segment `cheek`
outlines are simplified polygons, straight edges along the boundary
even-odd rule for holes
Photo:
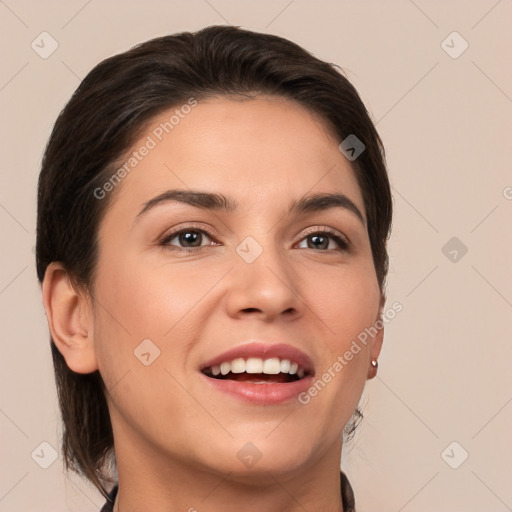
[[[186,265],[157,263],[129,257],[125,255],[122,260],[103,258],[102,267],[98,269],[96,291],[98,298],[97,302],[95,326],[96,349],[101,373],[105,381],[116,382],[129,370],[134,374],[145,368],[137,358],[137,354],[150,352],[150,359],[156,355],[155,364],[176,371],[177,366],[183,368],[187,363],[191,348],[200,337],[204,324],[198,316],[204,316],[210,311],[205,311],[208,294],[225,273],[225,269],[204,271],[185,269]],[[157,377],[154,372],[145,372],[150,381]]]
[[[317,324],[325,334],[320,367],[315,379],[320,381],[317,387],[325,402],[330,404],[334,415],[345,415],[339,420],[346,422],[359,400],[365,384],[367,375],[371,337],[367,334],[378,318],[380,299],[380,290],[373,267],[364,262],[362,265],[347,266],[343,269],[318,279],[314,287],[312,283],[308,284],[309,289],[316,290],[312,297],[315,301],[313,309],[321,321]]]
[[[335,269],[331,272],[318,275],[317,277],[310,276],[311,281],[305,286],[310,290],[309,297],[315,304],[314,308],[323,322],[325,328],[333,341],[332,347],[337,351],[344,350],[347,345],[367,328],[373,325],[377,319],[381,295],[374,268],[365,262],[360,264],[348,265],[341,269]]]
[[[141,422],[141,418],[155,417],[155,403],[163,419],[171,417],[171,405],[186,408],[186,397],[179,386],[166,370],[174,375],[176,360],[181,366],[187,353],[190,342],[195,336],[187,316],[205,292],[205,286],[201,287],[197,277],[185,277],[181,272],[174,272],[171,282],[169,269],[157,269],[142,265],[131,265],[126,260],[116,265],[105,264],[97,273],[95,325],[95,339],[99,370],[108,391],[109,398],[115,406],[114,414],[121,414],[132,425],[140,430],[149,429],[158,435],[159,421],[150,427]]]
[[[168,336],[177,328],[181,327],[180,323],[197,304],[216,281],[216,276],[210,273],[185,270],[185,266],[164,264],[155,265],[153,261],[147,261],[143,258],[127,257],[113,265],[106,262],[98,276],[98,295],[110,314],[110,321],[115,329],[127,331],[133,340],[154,337],[158,339]]]

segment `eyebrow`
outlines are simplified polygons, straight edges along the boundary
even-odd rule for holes
[[[164,192],[144,203],[142,209],[136,216],[136,220],[152,209],[159,205],[170,202],[177,202],[187,204],[194,207],[214,211],[220,211],[233,212],[237,209],[238,205],[237,201],[222,194],[189,190],[172,189]],[[308,213],[321,211],[336,207],[345,209],[352,213],[366,226],[364,216],[354,202],[345,195],[340,193],[318,193],[304,196],[298,200],[293,200],[289,206],[288,212],[293,214]]]

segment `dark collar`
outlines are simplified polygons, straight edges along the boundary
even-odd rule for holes
[[[355,512],[355,499],[353,490],[344,472],[340,471],[341,483],[341,492],[343,507],[344,512]]]

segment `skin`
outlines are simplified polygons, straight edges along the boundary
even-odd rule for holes
[[[321,120],[290,100],[262,96],[244,101],[219,97],[200,102],[117,186],[113,200],[99,228],[99,259],[92,297],[75,289],[61,264],[50,264],[43,283],[43,300],[52,337],[72,370],[86,374],[99,369],[108,389],[107,399],[113,426],[120,484],[117,505],[122,512],[141,510],[167,511],[327,511],[342,510],[339,486],[339,469],[343,429],[358,403],[366,381],[376,374],[369,361],[378,359],[383,339],[382,329],[306,406],[295,400],[280,405],[254,405],[210,388],[198,374],[200,364],[229,349],[253,338],[291,344],[312,357],[317,377],[327,370],[364,329],[380,318],[384,300],[376,277],[366,225],[349,210],[338,207],[307,214],[286,214],[289,202],[312,193],[341,192],[352,200],[365,217],[364,202],[351,165],[338,149],[338,143]],[[165,191],[177,188],[223,193],[240,203],[235,212],[211,211],[176,202],[161,204],[135,220],[144,203]],[[202,234],[201,248],[192,253],[182,249],[187,244],[175,237],[165,246],[158,241],[173,228],[190,228],[193,232],[206,226],[214,235]],[[310,235],[328,227],[350,239],[350,248],[344,251],[331,237],[327,248],[308,246]],[[261,255],[250,265],[236,253],[236,247],[249,235],[264,249]],[[149,367],[142,364],[133,352],[148,337],[160,349],[160,355]],[[250,441],[261,453],[261,458],[251,469],[242,464],[236,453]],[[155,127],[170,117],[173,109],[155,118],[130,152],[140,147]]]

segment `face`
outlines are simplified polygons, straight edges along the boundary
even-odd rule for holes
[[[137,162],[111,193],[116,194],[99,228],[99,258],[94,287],[94,349],[99,370],[105,382],[117,449],[134,464],[172,461],[212,471],[237,475],[294,471],[330,458],[338,463],[343,429],[357,405],[365,383],[370,360],[378,355],[380,341],[376,337],[341,367],[337,364],[360,333],[379,318],[381,295],[373,264],[362,195],[350,164],[322,122],[297,104],[279,98],[261,98],[245,101],[217,98],[199,102],[166,133],[162,128],[175,109],[153,119],[146,132],[128,153],[138,152]],[[337,194],[327,202],[307,201],[317,194]],[[316,392],[307,392],[320,379]]]

